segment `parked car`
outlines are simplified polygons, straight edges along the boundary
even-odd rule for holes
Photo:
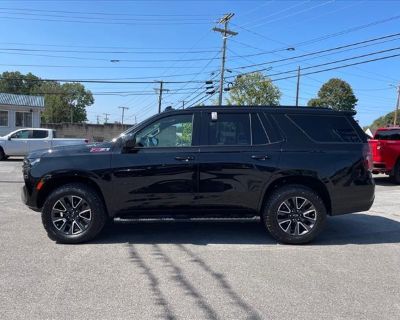
[[[24,128],[12,132],[7,135],[0,138],[0,161],[10,156],[26,156],[28,153],[42,149],[49,149],[60,146],[75,145],[88,143],[88,140],[84,139],[64,139],[56,138],[56,131],[51,129],[33,128]]]
[[[373,139],[370,139],[369,142],[372,152],[373,158],[373,173],[381,173],[389,175],[395,183],[400,184],[400,127],[389,127],[385,128],[381,128],[376,131]]]
[[[25,184],[22,193],[23,202],[34,210],[41,211],[43,224],[50,238],[62,243],[77,243],[91,240],[101,231],[108,219],[118,217],[126,219],[148,217],[194,218],[219,217],[259,217],[272,236],[281,242],[296,244],[310,242],[322,230],[328,214],[332,216],[369,210],[374,200],[374,183],[370,170],[370,154],[366,137],[349,112],[340,112],[319,108],[277,107],[196,107],[183,110],[166,111],[147,120],[123,134],[112,142],[93,145],[85,145],[32,153],[24,160],[23,173]]]

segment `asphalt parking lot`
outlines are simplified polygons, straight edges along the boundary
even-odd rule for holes
[[[302,246],[278,245],[257,222],[222,222],[218,223],[196,222],[117,224],[109,228],[92,243],[81,245],[60,245],[49,240],[41,224],[40,215],[26,208],[19,199],[22,182],[20,159],[0,163],[0,319],[399,319],[400,309],[400,186],[391,185],[385,177],[377,177],[376,203],[369,212],[330,218],[323,234],[313,244]]]

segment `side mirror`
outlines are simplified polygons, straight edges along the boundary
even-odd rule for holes
[[[8,136],[8,141],[11,141],[11,136]]]
[[[126,152],[131,152],[135,150],[138,145],[138,139],[137,137],[133,137],[130,139],[125,141],[123,146],[123,150]]]

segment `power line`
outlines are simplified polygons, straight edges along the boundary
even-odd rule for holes
[[[89,83],[105,83],[126,84],[152,84],[160,82],[160,80],[148,81],[121,81],[102,79],[33,79],[29,81],[42,82],[50,81],[61,82],[68,82]],[[175,84],[184,83],[202,83],[205,81],[194,81],[196,80],[190,81],[162,81],[165,83]],[[26,80],[23,78],[13,78],[13,80]],[[0,77],[1,80],[8,80],[8,78]]]
[[[351,60],[362,58],[374,55],[393,51],[398,50],[400,49],[400,47],[394,47],[396,48],[385,49],[387,50],[382,50],[365,54],[351,57],[337,60],[325,63],[310,66],[306,67],[302,67],[302,71],[310,69],[319,67],[333,64]],[[269,76],[273,76],[290,73],[295,72],[298,70],[296,69],[291,69],[293,70],[289,70],[281,72],[270,74],[269,75]],[[241,75],[245,75],[251,73],[263,71],[266,69],[257,69],[259,70],[255,70],[248,72],[240,74]]]
[[[244,69],[252,67],[257,66],[279,62],[298,59],[301,58],[315,55],[323,53],[330,52],[360,45],[361,44],[369,43],[384,39],[387,39],[400,36],[400,33],[395,33],[393,34],[387,35],[366,40],[352,43],[339,46],[322,50],[320,50],[299,55],[291,57],[274,60],[273,60],[266,62],[248,65],[239,67],[233,69]],[[267,52],[265,53],[264,52],[260,53],[251,55],[243,55],[240,57],[247,57],[263,55],[272,52]]]
[[[306,3],[311,1],[310,0],[304,1],[303,1],[294,5],[275,12],[271,14],[264,16],[260,19],[251,21],[250,23],[246,23],[241,26],[245,26],[255,24],[261,21],[269,20],[269,18],[280,14],[287,11],[290,11],[295,8],[301,6]]]
[[[369,23],[360,25],[339,31],[339,32],[323,35],[319,37],[304,41],[293,44],[292,47],[298,47],[307,45],[326,40],[335,37],[343,35],[357,31],[374,26],[388,22],[400,19],[400,14],[395,16],[390,17],[383,19],[377,20]],[[282,44],[282,42],[271,39],[266,36],[254,31],[248,29],[236,24],[231,24],[245,31],[253,34],[265,39],[272,41],[278,42]],[[286,48],[280,48],[281,50]]]
[[[151,63],[155,63],[176,62],[181,62],[204,61],[208,61],[210,58],[202,58],[180,59],[145,59],[147,60],[139,59],[113,59],[90,57],[67,56],[55,55],[44,54],[30,53],[22,52],[18,52],[1,51],[0,54],[24,55],[29,56],[47,57],[54,58],[71,59],[84,60],[88,60],[93,61],[91,60],[101,61],[112,62],[112,60],[116,60],[119,62],[130,62]]]
[[[210,17],[212,16],[201,14],[133,14],[124,12],[124,13],[101,12],[85,11],[87,12],[77,11],[71,11],[51,10],[47,10],[32,8],[18,8],[0,7],[0,10],[12,10],[17,11],[40,12],[45,12],[75,14],[82,14],[95,15],[118,16],[126,16],[133,17],[131,16],[148,17]]]
[[[187,53],[186,50],[191,52],[193,48],[175,47],[135,47],[113,46],[90,46],[86,45],[84,46],[80,45],[68,44],[50,44],[48,43],[44,44],[36,43],[14,42],[0,42],[0,44],[13,45],[29,46],[50,47],[55,47],[76,48],[99,49],[108,49],[131,50],[167,50],[165,49],[172,50],[185,50],[185,51],[180,53]],[[205,48],[198,48],[204,50],[219,49],[219,47],[209,47]]]
[[[332,0],[322,3],[320,3],[311,7],[300,10],[296,12],[293,12],[287,15],[274,19],[270,20],[266,22],[253,25],[252,27],[255,28],[268,24],[276,22],[294,16],[310,11],[316,8],[324,6],[334,2],[336,0]]]
[[[194,25],[209,24],[210,21],[203,21],[205,22],[197,21],[171,21],[167,20],[161,21],[159,19],[152,21],[148,21],[151,23],[145,23],[145,21],[128,22],[118,21],[107,21],[103,19],[96,21],[89,21],[84,18],[86,20],[77,20],[55,19],[24,17],[4,16],[0,16],[1,19],[13,20],[36,21],[47,22],[70,23],[89,24],[112,25],[130,25],[134,26],[141,25],[150,25],[154,26],[165,25]],[[4,14],[19,15],[12,13],[6,13]],[[22,15],[28,15],[26,14],[19,14]]]
[[[95,50],[71,50],[49,49],[40,49],[32,48],[34,49],[20,48],[0,48],[0,50],[12,51],[33,52],[44,52],[67,53],[82,53],[105,54],[175,54],[184,53],[181,51],[109,51],[101,50],[103,51]],[[199,50],[195,51],[186,51],[185,54],[213,53],[218,52],[217,50]]]
[[[171,67],[167,66],[98,66],[76,65],[56,65],[28,64],[0,64],[0,66],[6,66],[29,67],[52,68],[66,68],[89,69],[171,69]],[[190,66],[176,66],[175,69],[198,69],[198,67]],[[177,75],[171,75],[174,76],[193,75],[198,73],[193,73],[189,74]]]
[[[354,63],[325,69],[321,70],[304,73],[303,76],[313,74],[315,74],[328,71],[335,70],[348,67],[357,65],[364,64],[377,61],[384,60],[396,57],[400,57],[400,54],[395,54],[397,55],[392,55],[378,58],[372,59]],[[293,75],[295,76],[282,77],[284,78],[273,79],[272,81],[275,81],[287,79],[297,77],[297,75]]]

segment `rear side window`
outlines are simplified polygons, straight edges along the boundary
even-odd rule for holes
[[[208,122],[207,134],[208,136],[208,145],[251,145],[250,126],[250,119],[248,113],[222,113],[218,112],[216,119],[212,119],[211,113],[207,114]]]
[[[48,137],[48,131],[44,130],[33,130],[32,138],[35,139],[43,139]]]
[[[375,135],[374,139],[381,140],[400,140],[400,129],[397,129],[393,130],[387,130],[377,131]]]
[[[253,145],[259,145],[268,144],[269,142],[268,138],[262,123],[258,115],[256,114],[251,114],[251,119],[252,135],[252,139]]]
[[[319,142],[339,142],[356,143],[361,141],[357,133],[351,124],[345,116],[319,115],[293,114],[289,114],[288,117],[304,132],[313,140]]]

